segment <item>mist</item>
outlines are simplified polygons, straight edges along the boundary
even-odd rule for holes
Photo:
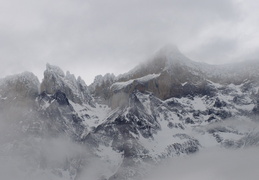
[[[209,130],[225,128],[230,128],[234,131],[242,133],[250,132],[243,138],[239,139],[238,145],[226,146],[220,145],[202,148],[198,152],[191,155],[186,155],[164,160],[154,166],[149,172],[149,174],[142,180],[169,180],[173,179],[182,180],[198,180],[202,179],[219,180],[233,180],[256,179],[259,175],[258,166],[259,168],[258,157],[259,152],[258,145],[258,138],[259,126],[258,117],[254,117],[251,119],[244,117],[236,117],[234,118],[230,118],[223,121],[212,123],[199,129],[199,127],[195,128],[196,130],[206,132]]]
[[[2,112],[0,122],[0,179],[8,179],[13,180],[17,179],[22,180],[44,180],[48,179],[53,180],[65,180],[78,179],[76,180],[91,179],[96,180],[106,178],[112,175],[115,171],[116,167],[111,166],[107,159],[101,159],[92,152],[88,146],[79,142],[76,142],[64,134],[60,134],[59,136],[39,136],[26,130],[26,127],[20,125],[18,119],[10,121],[2,118],[4,117]]]
[[[65,136],[61,135],[57,137],[38,137],[27,133],[17,132],[17,125],[13,124],[13,121],[6,121],[1,118],[0,131],[0,179],[41,180],[49,179],[54,180],[66,180],[75,179],[79,180],[88,179],[97,180],[107,178],[116,172],[116,168],[111,168],[111,164],[93,155],[87,146],[76,142]],[[219,147],[212,147],[207,149],[202,149],[198,153],[191,155],[171,158],[160,162],[160,163],[153,165],[151,169],[147,170],[147,174],[142,180],[169,180],[173,179],[182,180],[205,179],[218,180],[232,180],[255,179],[259,176],[258,167],[259,167],[258,160],[259,149],[256,147],[252,147],[236,149],[227,149]],[[254,133],[258,132],[258,122],[253,122],[242,119],[230,119],[223,122],[212,124],[205,128],[207,130],[211,128],[231,126],[231,127],[243,129],[246,128],[253,129]]]
[[[258,169],[259,165],[257,156],[258,158],[259,148],[250,148],[244,149],[230,150],[219,148],[214,148],[201,151],[197,154],[186,157],[182,157],[171,159],[152,169],[151,173],[144,180],[169,180],[173,179],[182,180],[210,179],[211,180],[233,180],[256,179],[259,175]]]

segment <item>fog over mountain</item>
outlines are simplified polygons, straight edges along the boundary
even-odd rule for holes
[[[102,0],[97,1],[91,0],[55,0],[55,2],[48,0],[40,0],[36,1],[30,0],[1,0],[0,33],[0,59],[1,63],[0,76],[2,77],[27,71],[33,72],[42,80],[46,62],[58,65],[65,71],[69,70],[78,76],[83,77],[87,85],[91,84],[96,74],[104,74],[108,72],[118,75],[128,71],[144,60],[167,43],[176,44],[183,53],[192,60],[214,64],[221,64],[252,59],[257,59],[259,43],[257,42],[259,29],[258,20],[258,2],[253,0],[198,0],[194,1],[186,0],[159,0],[126,1],[112,0],[108,1]]]
[[[254,60],[224,65],[212,65],[193,61],[187,57],[176,47],[171,45],[162,48],[147,60],[126,73],[116,76],[111,73],[96,76],[93,83],[87,86],[82,77],[77,77],[69,72],[64,72],[60,67],[47,63],[42,82],[31,71],[0,78],[0,179],[26,179],[81,180],[85,179],[110,180],[182,179],[242,179],[246,178],[255,179],[258,175],[256,170],[257,166],[256,158],[258,153],[259,137],[258,115],[259,111],[259,62]]]

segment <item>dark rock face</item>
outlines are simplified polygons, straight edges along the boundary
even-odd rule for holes
[[[69,105],[69,102],[67,98],[65,93],[64,93],[59,90],[54,94],[54,99],[56,99],[60,106],[61,105]]]
[[[217,98],[214,104],[214,107],[221,108],[221,107],[225,107],[226,106],[226,102],[222,101],[221,101]]]
[[[175,154],[173,155],[178,154],[176,155],[185,154],[192,154],[198,152],[200,148],[200,145],[198,141],[194,139],[195,140],[191,139],[190,140],[183,144],[177,143],[171,144],[173,145],[168,146],[166,155],[165,157],[169,156],[167,155],[170,154]]]
[[[185,121],[186,124],[194,124],[194,121],[188,117]]]

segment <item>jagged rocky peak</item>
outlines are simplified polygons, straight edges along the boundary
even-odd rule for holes
[[[23,99],[27,98],[31,99],[35,98],[38,94],[39,88],[40,83],[38,79],[33,73],[29,72],[24,72],[19,74],[8,76],[5,78],[0,80],[0,95],[2,98],[6,98],[10,97],[19,99]]]
[[[90,85],[91,89],[92,90],[93,90],[98,86],[102,86],[104,84],[110,84],[114,82],[116,78],[114,74],[112,73],[108,73],[103,76],[104,75],[97,75],[94,80],[94,82]]]
[[[44,78],[41,84],[41,88],[40,89],[42,93],[44,91],[50,94],[54,94],[57,90],[61,90],[59,89],[64,85],[63,80],[65,77],[65,75],[63,71],[57,66],[52,65],[48,64],[46,64],[46,70],[44,72]]]
[[[77,80],[76,77],[68,71],[67,70],[66,75],[59,67],[52,65],[48,64],[46,65],[46,69],[44,72],[44,78],[41,84],[40,90],[41,92],[45,92],[49,94],[54,94],[58,91],[60,91],[66,94],[67,98],[75,103],[83,104],[84,103],[92,103],[92,97],[90,96],[88,88],[83,80],[79,76]]]

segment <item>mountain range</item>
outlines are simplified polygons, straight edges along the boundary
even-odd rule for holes
[[[117,180],[142,179],[155,166],[164,160],[194,154],[206,149],[217,147],[224,149],[236,149],[259,146],[259,135],[257,117],[259,113],[259,61],[248,61],[224,65],[212,65],[193,61],[185,56],[174,46],[167,46],[159,51],[153,56],[127,73],[117,76],[110,74],[96,76],[93,83],[87,86],[81,77],[77,78],[69,72],[64,73],[58,66],[47,64],[43,79],[41,83],[33,73],[27,72],[10,76],[0,79],[0,157],[2,162],[8,161],[7,165],[1,165],[0,169],[11,169],[13,170],[3,172],[5,179],[14,179],[18,177],[22,179],[47,179],[80,179]],[[15,157],[13,161],[6,160]]]

